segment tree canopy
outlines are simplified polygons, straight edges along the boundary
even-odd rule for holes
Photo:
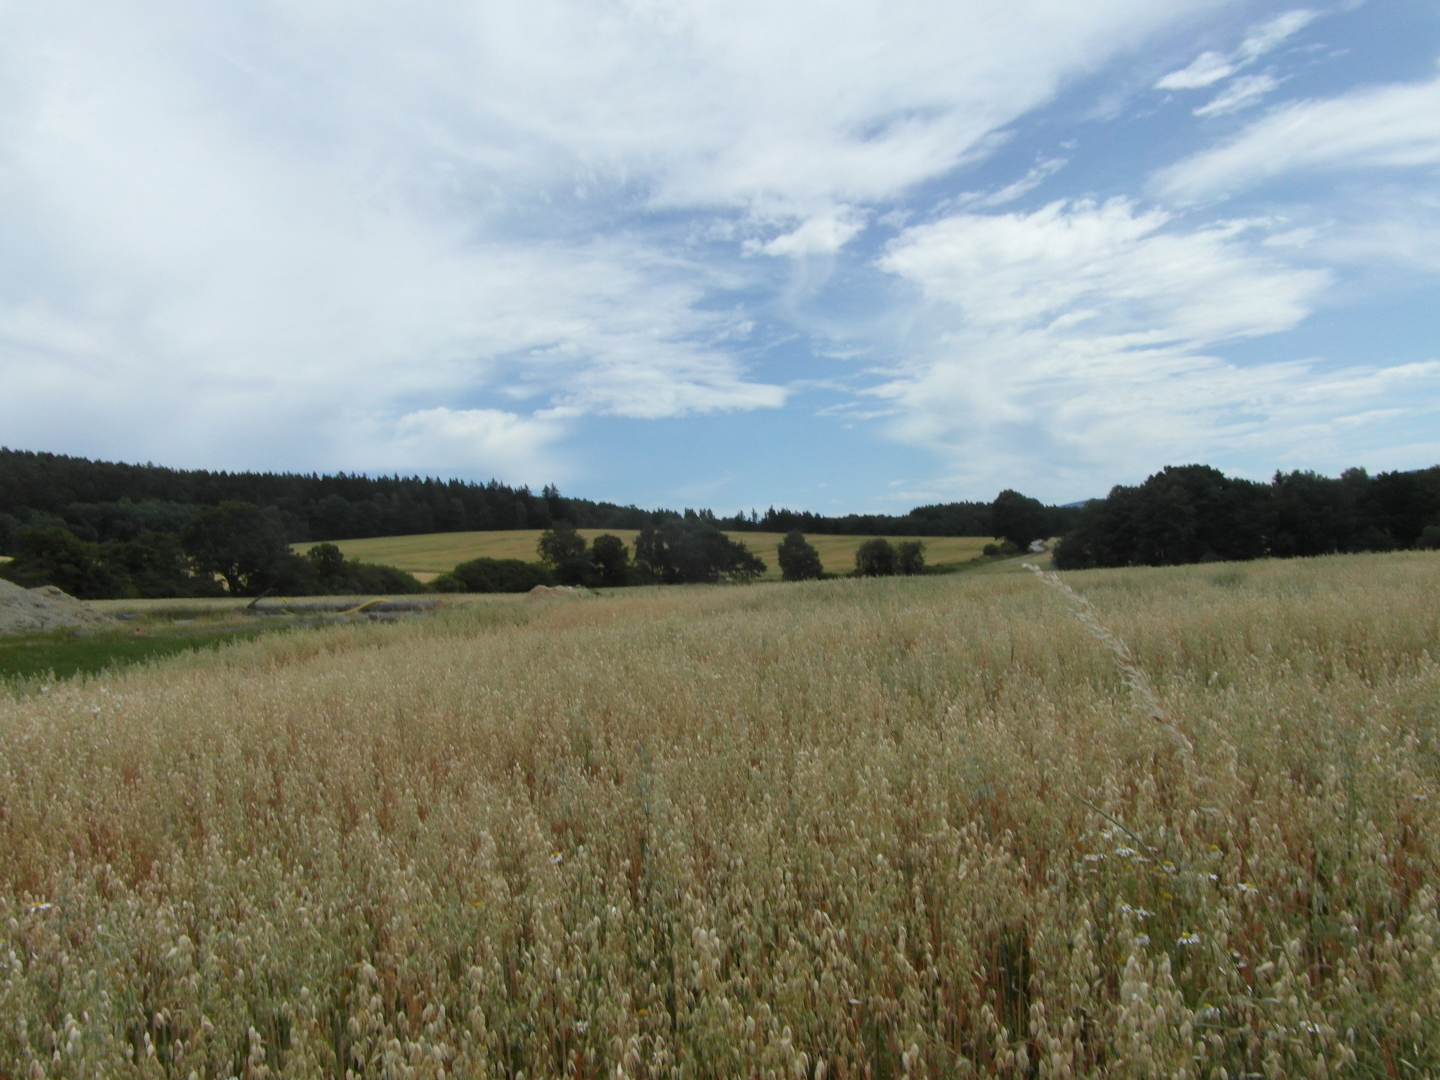
[[[729,538],[708,521],[693,518],[668,520],[659,526],[642,530],[637,537],[635,547],[635,563],[642,574],[651,581],[668,584],[715,582],[723,580],[742,582],[752,580],[765,572],[766,564],[743,544]]]
[[[862,543],[857,549],[855,555],[855,571],[862,576],[890,576],[896,573],[896,550],[885,538],[873,538]]]
[[[812,580],[820,578],[823,574],[823,567],[819,553],[805,538],[797,528],[789,532],[777,546],[777,557],[783,580],[790,581]]]
[[[1082,510],[1075,529],[1058,544],[1053,557],[1061,569],[1105,566],[1178,564],[1212,560],[1245,560],[1265,556],[1283,557],[1408,548],[1422,542],[1426,526],[1440,525],[1440,467],[1406,473],[1385,473],[1372,478],[1362,469],[1351,469],[1335,480],[1307,472],[1277,473],[1269,484],[1229,477],[1209,466],[1191,465],[1165,468],[1137,486],[1115,486],[1104,500],[1094,500]]]
[[[290,586],[304,581],[307,575],[303,561],[291,552],[278,526],[260,507],[250,503],[232,500],[203,510],[187,524],[181,534],[182,544],[200,572],[221,575],[232,595],[257,595],[265,590],[294,591]]]
[[[992,505],[992,535],[1009,540],[1022,550],[1027,549],[1034,540],[1047,538],[1053,534],[1051,516],[1040,501],[1023,495],[1016,491],[1007,489],[999,493]]]

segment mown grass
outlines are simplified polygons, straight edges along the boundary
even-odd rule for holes
[[[1440,852],[1440,575],[1435,554],[1406,554],[1067,575],[1140,673],[1127,676],[1062,594],[1020,572],[749,587],[626,590],[597,600],[479,604],[422,622],[278,636],[71,683],[0,708],[0,1073],[17,1076],[727,1077],[1422,1076],[1440,1073]]]
[[[452,569],[459,563],[476,557],[513,558],[534,561],[541,530],[444,533],[338,541],[337,545],[348,557],[394,566],[428,580]],[[820,554],[825,571],[842,575],[853,570],[855,551],[868,536],[813,536],[806,537]],[[984,545],[996,541],[973,537],[925,537],[927,561],[931,564],[963,563],[980,556]],[[775,548],[785,535],[778,533],[731,532],[726,535],[743,543],[767,562],[767,578],[780,578]],[[618,536],[633,548],[637,530],[578,529],[588,541],[605,532]],[[312,544],[295,544],[295,550],[303,552]],[[892,542],[915,538],[889,537]]]

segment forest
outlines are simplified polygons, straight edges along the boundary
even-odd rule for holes
[[[1332,479],[1309,471],[1277,472],[1269,483],[1237,478],[1205,465],[1168,466],[1136,486],[1118,485],[1104,498],[1069,506],[1051,506],[1009,489],[990,501],[919,506],[906,514],[825,516],[782,509],[721,518],[708,509],[654,510],[562,496],[552,484],[536,495],[524,487],[418,478],[187,471],[0,448],[0,576],[29,587],[54,585],[82,598],[284,594],[399,593],[422,591],[509,591],[551,581],[589,585],[666,584],[755,580],[765,566],[724,532],[804,534],[875,536],[875,564],[856,573],[884,573],[908,548],[893,551],[881,537],[982,536],[1005,540],[986,554],[1019,553],[1036,541],[1052,541],[1056,569],[1161,565],[1440,547],[1440,468],[1371,474],[1355,467]],[[404,571],[347,558],[330,541],[365,537],[536,528],[580,547],[539,552],[539,562],[475,559],[427,586]],[[634,555],[613,535],[592,551],[574,532],[580,529],[638,530]],[[810,572],[784,570],[786,579],[803,580]],[[313,544],[306,556],[291,550],[294,544]]]
[[[1269,484],[1230,477],[1206,465],[1167,467],[1136,486],[1115,486],[1106,499],[1089,502],[1053,552],[1057,569],[1179,564],[1440,547],[1440,467],[1372,475],[1355,467],[1332,479],[1309,471],[1277,472]]]
[[[528,487],[432,478],[179,470],[151,464],[126,464],[0,447],[0,554],[4,553],[19,526],[62,527],[88,542],[129,541],[144,532],[177,533],[202,509],[233,500],[263,507],[289,543],[445,532],[547,528],[560,520],[581,528],[638,529],[693,515],[723,530],[893,536],[994,536],[990,502],[961,502],[920,506],[902,515],[852,514],[834,517],[774,508],[721,518],[709,510],[645,509],[564,496],[551,484],[535,495]],[[1075,508],[1051,507],[1050,534],[1060,534],[1076,514]]]

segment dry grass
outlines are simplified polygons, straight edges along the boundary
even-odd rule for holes
[[[346,555],[366,561],[387,564],[413,573],[425,582],[463,562],[476,557],[534,559],[541,529],[427,534],[340,541],[336,543]],[[807,537],[820,553],[822,564],[829,573],[845,573],[854,569],[854,553],[867,536],[815,536]],[[971,537],[924,538],[928,563],[962,562],[979,556],[988,539]],[[776,533],[730,532],[725,535],[742,542],[766,561],[768,578],[780,578],[775,549],[785,534]],[[616,535],[633,547],[637,530],[582,529],[578,532],[588,540],[605,533]],[[295,550],[303,552],[312,544],[294,544]],[[891,537],[892,543],[907,539]]]
[[[1435,1076],[1440,1066],[1440,926],[1435,905],[1440,796],[1440,564],[1431,553],[1067,575],[1194,751],[1185,753],[1134,696],[1111,651],[1070,615],[1062,598],[1022,572],[748,588],[638,590],[570,604],[481,604],[422,623],[293,634],[0,704],[0,1076],[736,1077]]]

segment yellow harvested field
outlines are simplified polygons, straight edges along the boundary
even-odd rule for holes
[[[345,555],[369,562],[386,564],[405,570],[426,581],[452,569],[458,563],[479,557],[516,558],[532,562],[537,559],[536,546],[542,530],[499,531],[443,533],[337,541]],[[926,561],[931,564],[965,562],[980,555],[984,545],[995,541],[976,537],[888,537],[893,542],[920,538],[925,545]],[[806,537],[819,553],[826,571],[841,574],[854,569],[854,552],[869,536],[814,535]],[[780,578],[775,550],[784,533],[729,532],[725,535],[740,541],[766,561],[768,578]],[[618,536],[633,548],[636,530],[583,529],[578,532],[588,540],[605,533]],[[308,550],[310,543],[292,545],[297,552]]]
[[[294,631],[139,667],[0,694],[0,1077],[323,1077],[856,1080],[946,1078],[1440,1077],[1440,554],[1408,553],[1074,573],[1043,581],[1009,563],[983,573],[751,586],[640,588],[580,599],[496,598],[409,622]]]

